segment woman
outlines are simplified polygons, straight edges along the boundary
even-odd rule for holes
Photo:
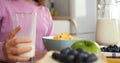
[[[29,51],[33,48],[29,47],[28,47],[21,49],[16,48],[17,43],[18,44],[31,42],[31,39],[27,38],[14,38],[14,37],[18,32],[21,28],[19,25],[16,29],[12,30],[11,24],[10,23],[12,22],[11,18],[11,14],[14,12],[27,12],[33,10],[35,8],[37,8],[37,20],[36,41],[36,50],[45,50],[45,49],[44,45],[42,41],[42,37],[47,36],[54,35],[53,29],[53,25],[51,16],[49,11],[48,8],[47,8],[43,6],[45,2],[45,0],[0,0],[0,61],[21,62],[28,61],[29,59],[29,57],[26,57],[22,58],[18,57],[18,55]]]

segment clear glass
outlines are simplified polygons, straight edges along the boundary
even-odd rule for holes
[[[33,39],[32,40],[32,42],[30,43],[18,44],[17,46],[18,48],[27,47],[31,46],[32,48],[33,49],[29,52],[19,55],[21,57],[25,57],[26,56],[31,57],[29,61],[27,62],[16,62],[19,63],[33,63],[34,61],[35,51],[35,47],[36,33],[36,16],[37,16],[35,12],[31,12],[29,13],[14,13],[13,16],[13,29],[14,29],[18,26],[20,25],[22,28],[16,36],[18,38],[24,38],[25,37]]]
[[[119,9],[120,6],[117,2],[116,0],[98,0],[98,4],[97,7],[98,5],[97,10],[97,18],[96,33],[96,42],[97,42],[102,45],[111,45],[118,44],[120,40],[120,38],[119,34],[120,36],[119,31],[119,24],[118,24],[120,13],[120,7]]]

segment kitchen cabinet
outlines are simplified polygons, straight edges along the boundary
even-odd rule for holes
[[[59,34],[64,32],[68,32],[68,33],[76,35],[77,33],[77,25],[76,21],[74,21],[71,17],[67,16],[55,16],[57,17],[53,17],[53,23],[55,31],[55,34]]]
[[[59,34],[65,32],[71,33],[70,32],[70,24],[68,20],[53,20],[53,24],[55,32],[55,34]]]

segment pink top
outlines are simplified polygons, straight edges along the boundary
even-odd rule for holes
[[[36,50],[41,50],[45,49],[44,45],[42,41],[42,37],[47,36],[54,35],[53,28],[53,24],[52,19],[50,14],[49,9],[43,6],[38,6],[37,7],[36,2],[26,2],[23,0],[0,0],[0,61],[3,60],[4,60],[4,58],[2,48],[4,42],[7,37],[11,31],[12,29],[11,23],[12,23],[11,17],[12,13],[17,12],[26,12],[33,11],[34,8],[37,8],[37,27],[36,34],[37,32],[36,37]]]

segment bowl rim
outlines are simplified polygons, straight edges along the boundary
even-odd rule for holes
[[[55,36],[44,36],[46,37],[42,37],[42,39],[52,40],[56,40],[52,38]],[[84,38],[82,38],[78,37],[80,38],[69,40],[59,40],[62,41],[73,41],[80,40],[84,40]]]

